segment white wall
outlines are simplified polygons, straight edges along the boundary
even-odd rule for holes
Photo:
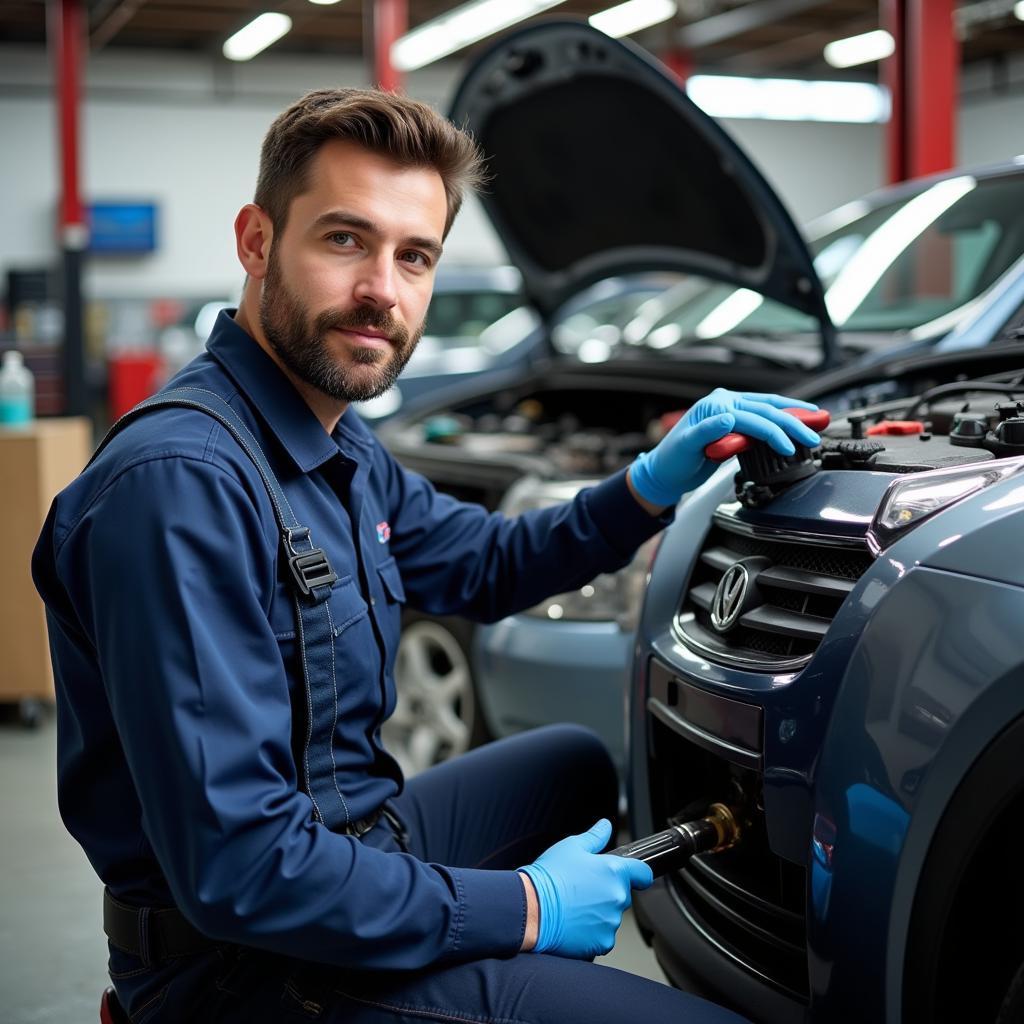
[[[753,160],[779,195],[799,225],[879,186],[884,182],[883,129],[882,125],[842,124],[729,119],[721,122]]]
[[[235,296],[243,278],[234,253],[232,223],[237,210],[253,196],[261,137],[275,116],[299,95],[314,87],[365,85],[362,63],[318,58],[299,60],[263,58],[237,67],[203,56],[111,52],[100,55],[89,63],[81,130],[83,194],[90,199],[150,199],[159,204],[158,252],[129,259],[95,258],[89,261],[85,286],[92,297],[171,296]],[[55,259],[54,220],[58,180],[55,116],[44,53],[30,48],[0,47],[0,268],[41,266]],[[449,261],[500,262],[504,254],[478,208],[466,208],[446,245]],[[451,86],[452,71],[443,68],[409,77],[409,93],[442,107]]]
[[[245,65],[229,65],[217,56],[107,51],[90,60],[82,128],[83,190],[89,199],[154,199],[160,207],[159,252],[130,260],[91,259],[85,287],[93,297],[235,295],[242,277],[234,256],[231,226],[236,210],[252,196],[261,137],[278,112],[304,91],[326,85],[363,85],[366,77],[361,62],[322,58],[292,59],[265,55]],[[0,270],[52,263],[56,253],[53,229],[57,184],[54,107],[49,96],[49,65],[41,48],[0,46]],[[726,127],[759,165],[799,223],[883,184],[884,129],[876,126],[726,120]],[[963,108],[959,136],[960,161],[969,164],[1005,158],[1024,151],[1024,95],[970,100]],[[503,253],[478,207],[469,204],[454,228],[447,247],[449,261],[497,262]],[[408,92],[443,109],[461,65],[454,61],[411,75]]]

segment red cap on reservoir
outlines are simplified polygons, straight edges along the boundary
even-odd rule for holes
[[[867,436],[899,436],[920,434],[925,432],[925,424],[920,421],[908,421],[894,420],[892,421],[884,421],[869,426],[866,431]]]
[[[744,434],[733,432],[706,446],[705,454],[708,459],[718,462],[723,461],[746,450],[754,440]],[[810,410],[796,408],[788,408],[783,410],[818,433],[830,424],[830,414],[826,409]]]

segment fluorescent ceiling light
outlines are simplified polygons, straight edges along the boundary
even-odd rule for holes
[[[460,49],[563,2],[565,0],[474,0],[425,23],[398,39],[391,47],[391,60],[394,67],[402,71],[416,70]]]
[[[1014,14],[1017,19],[1024,21],[1024,0],[1020,0],[1020,2],[1016,3],[1014,7]]]
[[[870,83],[751,78],[724,76],[695,75],[687,79],[686,88],[690,99],[710,116],[721,118],[762,119],[851,123],[876,123],[888,120],[890,109],[888,92]]]
[[[288,16],[280,13],[264,13],[256,18],[229,38],[223,45],[223,55],[229,59],[237,61],[247,61],[278,40],[290,30],[292,23]]]
[[[324,6],[331,5],[338,3],[341,0],[309,0],[311,3]]]
[[[832,66],[838,68],[846,68],[880,60],[890,56],[895,50],[894,38],[886,30],[876,30],[870,32],[834,41],[824,46],[824,59]]]
[[[673,0],[626,0],[628,1],[599,12],[589,18],[589,25],[615,38],[631,35],[644,29],[672,18],[677,13],[677,3]]]

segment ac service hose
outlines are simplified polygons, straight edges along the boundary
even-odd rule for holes
[[[723,803],[713,803],[705,817],[673,826],[663,831],[636,840],[608,852],[612,855],[641,860],[648,864],[656,877],[681,867],[694,855],[722,851],[739,842],[741,828],[734,811]]]

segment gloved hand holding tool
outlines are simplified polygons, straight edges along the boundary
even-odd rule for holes
[[[631,905],[631,889],[645,889],[653,883],[652,869],[641,860],[601,854],[611,837],[612,827],[608,819],[601,819],[586,833],[570,836],[553,845],[531,864],[518,870],[528,876],[536,892],[539,908],[539,933],[533,951],[583,959],[605,954],[611,950],[623,913]]]
[[[630,467],[629,478],[634,490],[642,499],[656,506],[676,505],[684,493],[700,486],[719,466],[705,458],[705,446],[733,431],[766,442],[781,455],[793,455],[795,450],[791,437],[801,444],[811,448],[817,447],[821,440],[814,431],[783,410],[789,408],[816,410],[816,405],[777,395],[756,393],[739,393],[719,388],[693,405],[653,450],[641,454]]]

